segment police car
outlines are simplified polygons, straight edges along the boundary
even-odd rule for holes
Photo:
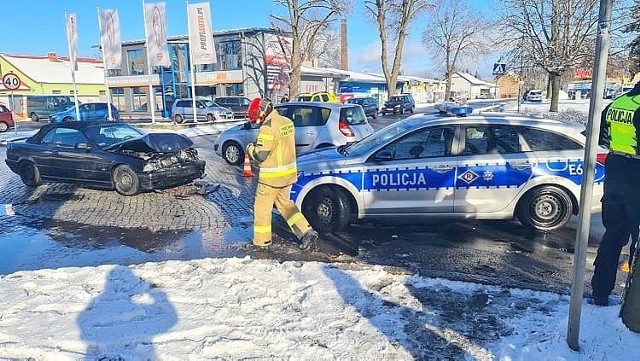
[[[562,227],[578,211],[580,188],[584,166],[585,126],[577,123],[485,113],[466,117],[441,117],[434,115],[417,115],[393,124],[354,144],[315,151],[298,157],[298,180],[292,189],[291,198],[317,230],[327,232],[339,230],[355,219],[372,217],[425,216],[504,220],[517,218],[525,225],[537,230],[548,231]],[[592,211],[598,210],[603,192],[605,149],[598,149]]]

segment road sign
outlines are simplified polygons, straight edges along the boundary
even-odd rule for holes
[[[493,75],[500,75],[505,74],[506,70],[506,64],[504,63],[494,63],[493,70]]]
[[[2,83],[4,87],[8,90],[12,90],[10,91],[17,90],[21,85],[21,81],[19,77],[16,74],[12,73],[6,73],[2,78]]]

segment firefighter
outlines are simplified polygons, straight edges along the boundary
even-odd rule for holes
[[[301,241],[300,248],[304,250],[308,249],[315,245],[318,235],[311,227],[306,219],[289,197],[293,185],[297,180],[297,175],[295,141],[295,129],[292,121],[278,113],[269,99],[256,98],[251,103],[248,110],[248,115],[251,120],[260,122],[259,132],[255,144],[250,143],[246,150],[249,157],[260,164],[260,168],[254,206],[254,230],[253,245],[260,248],[268,247],[271,243],[271,213],[274,204],[293,232]]]
[[[622,248],[628,243],[629,237],[633,232],[633,227],[637,227],[640,222],[640,193],[637,188],[640,183],[640,147],[638,143],[640,136],[640,81],[631,91],[619,97],[606,107],[601,117],[600,145],[607,147],[610,151],[605,163],[605,171],[604,194],[602,201],[602,220],[605,230],[594,262],[595,270],[591,281],[592,289],[593,303],[600,306],[607,306],[609,302],[609,297],[615,286],[618,263]],[[635,310],[640,313],[640,309]]]

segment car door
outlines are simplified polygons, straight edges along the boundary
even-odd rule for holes
[[[367,159],[364,165],[363,197],[365,213],[369,215],[452,213],[454,206],[454,190],[456,158],[451,152],[455,126],[448,126],[423,127],[379,149]]]
[[[73,180],[86,178],[91,180],[91,175],[85,173],[83,162],[86,162],[87,148],[80,149],[75,147],[78,144],[87,144],[88,140],[78,129],[66,128],[55,128],[55,134],[53,140],[53,145],[50,150],[51,157],[49,163],[51,176],[58,179]]]
[[[296,149],[298,153],[306,152],[313,149],[321,129],[330,115],[330,110],[326,109],[322,111],[324,108],[308,105],[289,105],[288,110],[289,118],[293,121],[295,128]]]
[[[523,190],[532,178],[532,171],[537,166],[538,160],[533,152],[523,150],[521,138],[518,133],[516,127],[507,125],[473,124],[461,127],[460,139],[462,140],[461,151],[457,164],[455,183],[456,189],[454,211],[458,213],[473,214],[499,212],[508,206]]]
[[[83,104],[79,105],[79,109],[80,117],[81,118],[77,120],[87,121],[96,120],[94,119],[95,115],[94,112],[95,108],[95,104],[88,103],[90,104]]]

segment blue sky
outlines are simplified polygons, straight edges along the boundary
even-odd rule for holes
[[[122,40],[142,39],[144,35],[142,8],[142,0],[107,0],[101,1],[79,0],[2,0],[2,17],[4,21],[0,22],[0,32],[2,38],[0,53],[15,54],[43,55],[51,51],[67,56],[67,48],[64,21],[64,10],[77,13],[79,49],[80,56],[98,57],[97,51],[90,46],[99,43],[99,37],[96,5],[106,8],[118,8],[120,17]],[[379,41],[376,28],[364,12],[364,0],[353,0],[354,8],[348,19],[349,62],[351,70],[380,72]],[[269,13],[281,13],[285,9],[274,4],[273,0],[211,0],[213,30],[221,30],[248,27],[269,27]],[[424,19],[417,19],[410,31],[410,35],[404,50],[403,70],[405,74],[425,76],[426,75],[437,76],[428,51],[420,42]],[[168,35],[186,34],[186,2],[179,0],[167,0]],[[476,62],[469,70],[473,72],[477,71],[481,74],[490,74],[493,58]],[[476,7],[488,3],[488,0],[469,0]]]

